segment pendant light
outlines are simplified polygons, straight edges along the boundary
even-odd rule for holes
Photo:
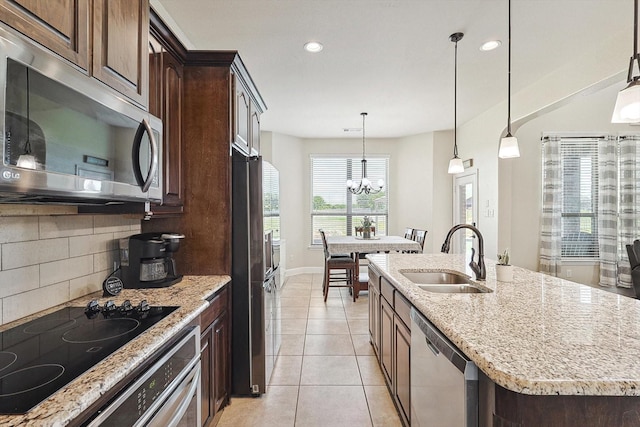
[[[29,70],[27,67],[26,72],[26,84],[27,94],[26,98],[27,118],[27,132],[24,153],[20,155],[15,166],[27,169],[36,169],[36,160],[32,153],[30,141],[30,95],[29,74]]]
[[[377,188],[373,188],[371,181],[367,177],[367,161],[365,157],[365,119],[367,112],[361,113],[363,125],[362,126],[362,138],[363,154],[361,162],[361,168],[362,176],[361,180],[358,184],[352,180],[348,180],[346,184],[348,191],[355,195],[363,193],[367,194],[375,194],[381,191],[384,185],[384,180],[380,179],[377,182]]]
[[[464,34],[460,32],[450,35],[450,41],[455,42],[455,51],[454,74],[454,157],[450,160],[448,168],[448,174],[454,174],[464,172],[464,168],[462,160],[458,157],[457,138],[457,43],[463,38]]]
[[[628,86],[619,92],[617,98],[611,122],[614,123],[636,123],[640,121],[640,75],[632,76],[635,62],[640,70],[640,57],[638,53],[638,0],[634,0],[634,34],[633,55],[630,59],[627,78]]]
[[[508,113],[507,134],[501,139],[498,154],[499,158],[515,158],[520,157],[520,153],[517,138],[511,134],[511,0],[508,0]]]

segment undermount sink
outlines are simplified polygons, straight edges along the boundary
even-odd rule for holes
[[[447,272],[401,272],[408,279],[417,284],[470,284],[470,279],[465,276],[458,274]]]
[[[401,272],[401,274],[418,286],[421,289],[429,292],[440,293],[481,293],[492,292],[490,289],[479,287],[472,283],[471,279],[464,275],[448,272]]]
[[[417,284],[419,288],[429,292],[442,293],[483,293],[488,291],[481,289],[477,287],[466,284]]]

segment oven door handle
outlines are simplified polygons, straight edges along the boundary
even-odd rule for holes
[[[196,390],[200,384],[200,373],[201,375],[200,363],[197,363],[188,375],[176,389],[149,422],[146,426],[170,427],[174,427],[178,425],[192,402],[192,397],[195,393],[195,399],[200,399],[200,392]],[[198,404],[197,414],[199,419],[200,409]]]

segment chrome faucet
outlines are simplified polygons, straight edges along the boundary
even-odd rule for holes
[[[449,253],[451,237],[458,229],[466,228],[472,231],[477,236],[479,241],[478,254],[478,263],[474,262],[475,249],[471,248],[472,253],[471,256],[471,261],[469,265],[476,277],[476,280],[483,281],[486,279],[486,269],[484,261],[484,248],[483,237],[479,230],[475,226],[468,224],[458,224],[451,228],[448,233],[442,246],[441,251],[443,253]]]

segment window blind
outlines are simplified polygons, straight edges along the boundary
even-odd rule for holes
[[[379,193],[354,195],[347,191],[346,182],[349,178],[359,183],[362,175],[361,166],[361,158],[352,157],[322,156],[311,156],[311,204],[312,244],[322,244],[318,230],[323,229],[327,235],[353,235],[356,226],[360,226],[362,218],[366,215],[373,219],[376,235],[386,235],[388,216],[388,169],[389,161],[388,157],[367,157],[367,176],[374,184],[380,179],[384,179],[385,187]]]
[[[594,138],[567,139],[562,138],[561,145],[563,192],[562,217],[562,258],[598,258],[599,254],[598,241],[598,139]]]

